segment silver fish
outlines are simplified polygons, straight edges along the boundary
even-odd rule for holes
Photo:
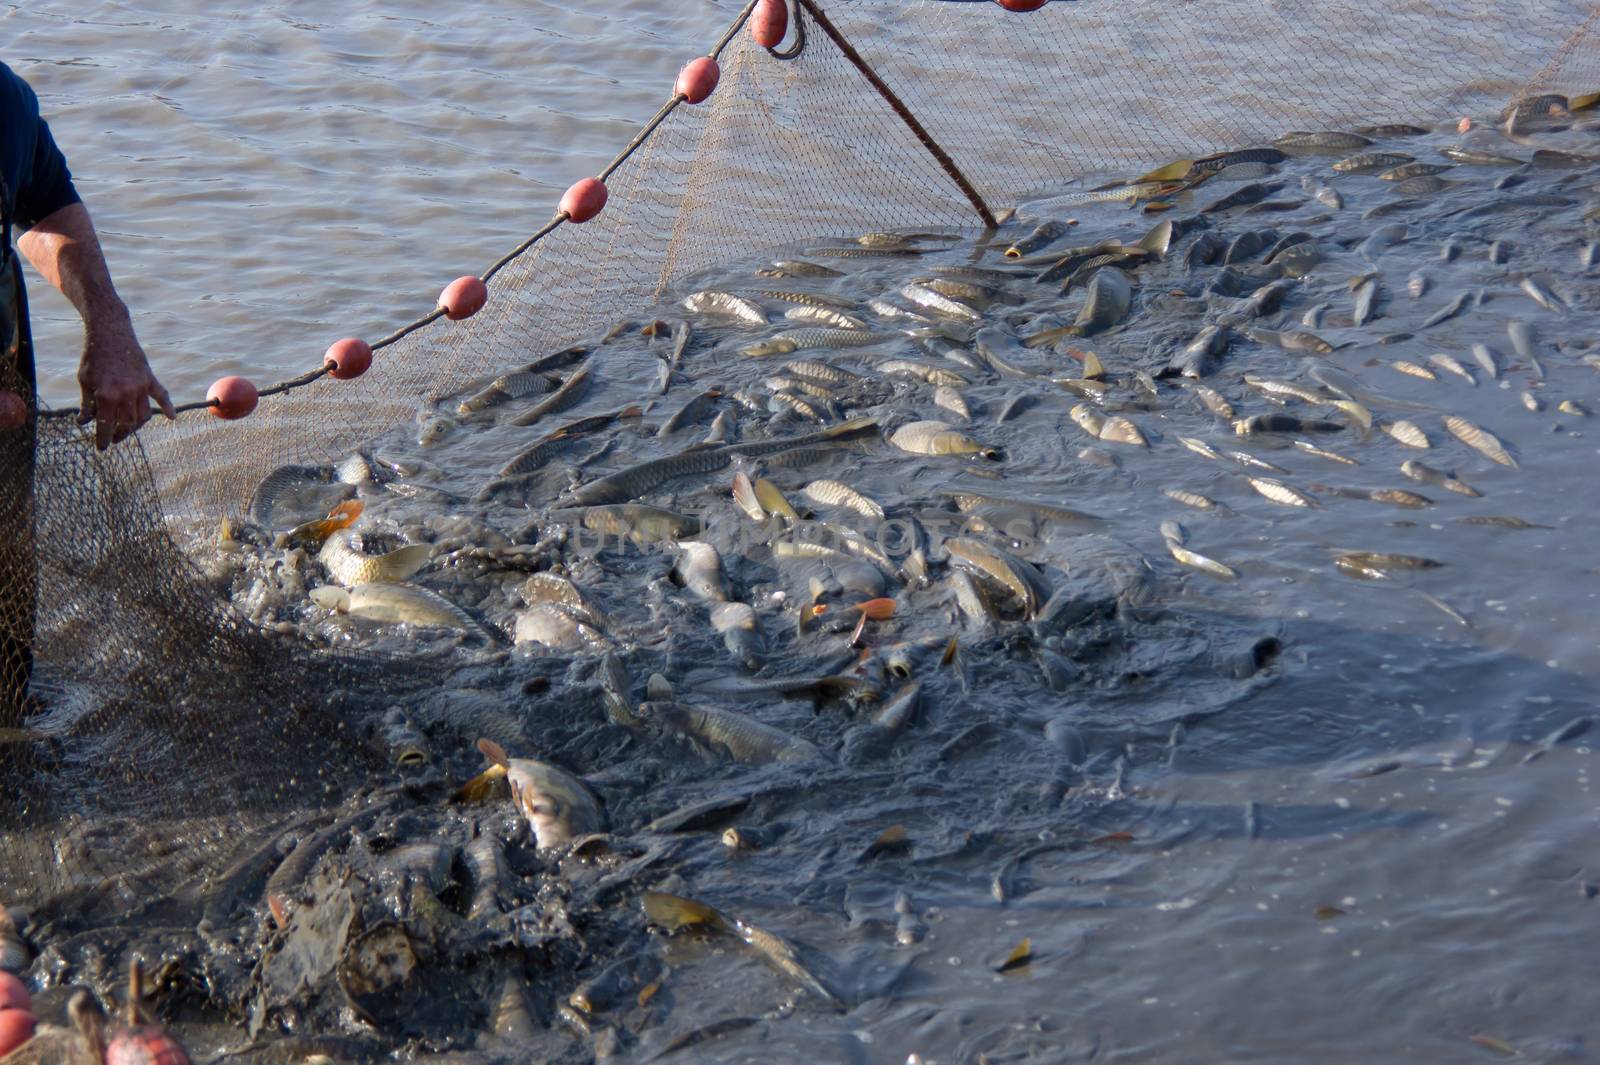
[[[1446,415],[1443,419],[1446,429],[1463,442],[1497,463],[1515,469],[1519,465],[1500,440],[1489,432],[1458,416]]]
[[[772,762],[807,762],[821,759],[821,751],[813,744],[742,714],[718,708],[677,703],[646,703],[638,708],[639,717],[649,725],[668,730],[686,738],[708,753],[740,763],[753,764]]]
[[[765,325],[769,320],[766,311],[755,301],[732,293],[714,290],[704,290],[690,294],[684,299],[683,306],[692,313],[724,317],[756,325]]]

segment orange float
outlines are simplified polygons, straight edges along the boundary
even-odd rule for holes
[[[0,1009],[0,1056],[4,1056],[30,1039],[34,1033],[37,1022],[31,1013],[23,1009]]]
[[[256,407],[259,398],[257,389],[249,380],[235,375],[219,379],[208,390],[206,398],[209,408],[214,415],[225,420],[239,419],[249,415]]]
[[[767,48],[775,48],[786,36],[788,29],[788,8],[785,0],[760,0],[750,17],[749,24],[751,36],[761,46]]]
[[[370,367],[373,353],[370,345],[358,338],[344,338],[331,345],[325,353],[324,361],[331,375],[337,379],[346,380],[358,377]]]
[[[689,104],[699,104],[709,97],[715,89],[720,79],[720,68],[716,60],[708,56],[694,59],[684,66],[678,76],[674,90]]]
[[[444,288],[438,299],[438,305],[450,320],[460,320],[470,317],[484,306],[488,297],[487,285],[478,277],[471,274],[456,279]]]
[[[9,972],[0,971],[0,1010],[18,1009],[31,1012],[31,997],[24,983],[15,975]]]
[[[27,404],[21,396],[12,391],[0,391],[0,432],[8,432],[20,429],[27,423],[29,413]]]
[[[190,1059],[183,1047],[168,1033],[154,1025],[117,1031],[108,1042],[104,1056],[104,1065],[190,1065]]]
[[[563,194],[559,206],[561,212],[565,213],[570,221],[576,223],[583,223],[598,215],[607,202],[608,191],[604,183],[597,178],[584,178],[575,183]]]

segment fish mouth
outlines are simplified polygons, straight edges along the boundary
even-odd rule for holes
[[[408,745],[397,752],[395,759],[396,766],[401,769],[416,768],[426,765],[428,760],[426,752],[420,746]]]

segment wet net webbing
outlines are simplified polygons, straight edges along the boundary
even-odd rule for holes
[[[326,379],[268,399],[244,422],[222,423],[202,412],[145,428],[138,443],[101,456],[67,418],[41,421],[35,494],[0,499],[7,528],[33,531],[13,539],[0,600],[0,627],[16,633],[34,613],[37,700],[26,728],[0,745],[7,783],[0,854],[0,898],[21,902],[117,876],[134,886],[143,871],[96,865],[93,835],[148,836],[149,874],[164,881],[222,854],[239,824],[326,802],[359,779],[368,742],[350,723],[355,702],[394,702],[397,672],[382,663],[329,655],[249,625],[167,536],[167,520],[209,523],[243,511],[262,476],[282,464],[333,462],[468,384],[603,332],[621,317],[643,318],[685,278],[736,257],[816,238],[882,230],[978,226],[970,200],[802,4],[796,11],[806,42],[797,57],[780,60],[738,33],[723,55],[721,86],[706,104],[679,107],[609,179],[609,207],[593,222],[562,225],[494,277],[488,307],[469,321],[433,323],[380,352],[371,371],[355,382]],[[990,3],[825,1],[819,6],[997,211],[1046,190],[1210,151],[1262,143],[1290,129],[1339,129],[1380,122],[1436,123],[1496,112],[1510,98],[1533,91],[1586,92],[1600,85],[1600,48],[1591,32],[1596,9],[1569,0],[1458,4],[1081,0],[1015,16]],[[506,204],[507,247],[547,219],[545,203]],[[216,816],[214,838],[176,840],[163,824],[201,810]],[[298,337],[297,345],[319,352],[326,338]]]

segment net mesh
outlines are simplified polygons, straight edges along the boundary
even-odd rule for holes
[[[0,628],[16,638],[34,626],[34,700],[13,712],[0,756],[12,795],[1,813],[0,897],[22,901],[115,881],[138,895],[223,858],[241,826],[332,800],[359,779],[373,757],[361,716],[399,698],[404,672],[380,660],[332,654],[250,625],[168,536],[168,520],[212,523],[244,511],[259,480],[279,465],[334,462],[470,383],[601,333],[623,316],[641,316],[684,279],[739,255],[864,231],[976,225],[969,200],[844,53],[802,9],[807,43],[797,58],[781,61],[738,34],[723,57],[722,85],[706,105],[679,108],[609,179],[610,206],[589,224],[561,226],[495,277],[488,308],[467,322],[438,322],[382,350],[371,372],[354,382],[325,379],[265,401],[250,419],[224,424],[202,412],[147,427],[138,443],[102,455],[66,418],[41,421],[34,493],[9,489],[0,506],[10,537],[0,585]],[[1507,99],[1528,91],[1586,92],[1600,84],[1594,8],[1569,2],[1347,5],[1307,2],[1175,4],[1165,0],[1082,0],[1015,17],[988,3],[832,1],[826,13],[995,208],[1093,176],[1265,141],[1289,129],[1346,128],[1380,122],[1430,123],[1497,111]],[[147,868],[98,862],[93,838],[135,833],[150,840]],[[509,206],[508,234],[544,221],[537,204]],[[24,667],[13,642],[4,666],[13,682]],[[196,835],[193,811],[204,810],[215,830]],[[19,433],[5,461],[21,462]]]

